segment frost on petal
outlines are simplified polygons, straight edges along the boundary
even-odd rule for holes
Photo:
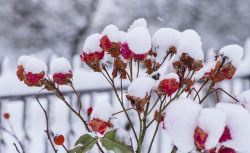
[[[201,111],[198,121],[198,125],[197,126],[203,130],[207,135],[207,137],[205,141],[204,142],[204,148],[199,148],[202,149],[211,149],[217,145],[222,134],[224,130],[225,124],[226,115],[222,112],[219,110],[212,108],[206,108]],[[198,143],[196,140],[194,141]]]
[[[130,26],[128,30],[129,31],[130,31],[135,28],[138,27],[147,27],[147,22],[144,18],[141,18],[134,20],[132,24]]]
[[[128,88],[128,90],[127,99],[131,101],[132,105],[136,106],[137,111],[142,112],[145,104],[146,104],[151,93],[151,90],[154,88],[155,84],[155,80],[149,77],[139,77],[132,82]]]
[[[102,32],[102,36],[107,36],[111,42],[118,42],[119,40],[119,30],[115,25],[111,24],[107,26],[106,26]]]
[[[195,31],[191,29],[190,29],[183,31],[181,34],[177,50],[177,54],[180,56],[183,54],[181,53],[185,53],[187,54],[195,60],[203,60],[204,58],[204,54],[202,48],[202,44],[201,39],[198,33]]]
[[[153,51],[157,53],[156,62],[161,63],[166,56],[168,52],[169,54],[170,49],[171,49],[175,48],[175,52],[180,38],[180,32],[174,29],[170,28],[161,28],[155,32],[152,38],[152,47]]]
[[[223,47],[222,49],[221,47],[220,53],[224,55],[224,56],[228,58],[227,60],[231,62],[233,66],[234,65],[236,68],[237,66],[241,61],[243,56],[243,48],[241,46],[234,44],[231,45],[228,45]]]
[[[194,139],[194,132],[197,125],[197,122],[199,114],[202,108],[199,104],[195,103],[193,100],[186,98],[184,99],[180,99],[172,102],[166,110],[166,120],[165,118],[166,124],[166,128],[170,138],[172,140],[173,144],[177,146],[178,150],[180,150],[184,152],[188,152],[194,149],[195,148]]]
[[[135,54],[144,54],[150,51],[151,49],[151,38],[148,29],[144,27],[136,27],[130,31],[125,35],[124,40],[128,45],[129,49]]]
[[[249,132],[250,126],[250,115],[248,111],[240,105],[236,104],[226,103],[219,103],[216,105],[216,109],[218,109],[225,113],[226,115],[226,127],[228,128],[228,132],[226,133],[230,133],[230,135],[231,139],[228,139],[226,142],[224,139],[223,145],[229,148],[232,148],[239,152],[246,152],[250,150],[250,144],[249,146],[250,138],[250,130]]]
[[[85,41],[83,48],[83,52],[88,54],[89,53],[101,52],[103,51],[101,47],[100,46],[100,42],[102,35],[97,33],[95,34],[93,34],[87,37],[87,39]]]

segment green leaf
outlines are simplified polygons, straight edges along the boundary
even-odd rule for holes
[[[85,153],[89,150],[93,148],[93,146],[97,143],[98,139],[99,138],[95,138],[88,134],[84,134],[86,135],[83,135],[76,141],[75,146],[77,146],[69,151],[71,153]]]
[[[112,130],[108,132],[107,132],[101,140],[100,140],[102,144],[105,149],[114,151],[116,153],[134,153],[133,148],[132,146],[128,145],[127,145],[123,142],[118,140],[116,137],[116,130]]]

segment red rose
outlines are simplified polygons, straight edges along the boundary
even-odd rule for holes
[[[104,56],[104,51],[99,52],[87,53],[85,53],[83,52],[80,56],[82,61],[87,62],[85,63],[89,64],[96,62],[99,62]]]
[[[136,54],[132,51],[130,50],[128,45],[127,43],[123,43],[122,45],[121,43],[121,55],[122,55],[124,59],[130,59],[139,60],[143,60],[147,57],[147,53],[143,54]]]
[[[232,140],[231,133],[230,134],[230,129],[226,126],[224,129],[224,131],[221,137],[220,138],[219,142],[221,143],[229,140]]]
[[[196,127],[194,134],[194,140],[196,145],[198,149],[203,150],[205,149],[205,145],[208,135],[207,133],[200,128],[198,127]]]
[[[108,37],[106,35],[102,37],[100,41],[100,46],[104,51],[108,51],[112,46],[112,45]]]
[[[94,118],[88,122],[88,124],[92,129],[92,130],[97,132],[103,135],[104,133],[107,129],[107,128],[112,127],[112,124],[109,122],[104,121],[98,118]]]
[[[93,111],[93,107],[89,107],[87,110],[88,117],[89,116],[91,115]]]
[[[171,96],[178,88],[179,90],[179,82],[175,81],[177,80],[175,79],[171,78],[173,79],[165,79],[161,80],[158,87],[159,93],[168,94],[166,95]]]
[[[35,74],[31,72],[25,73],[25,77],[24,82],[29,86],[42,86],[42,82],[41,81],[44,77],[45,76],[45,72],[43,71],[44,72],[36,73]]]
[[[10,118],[10,114],[7,112],[3,114],[4,119],[8,120]]]
[[[60,85],[64,85],[68,83],[69,80],[73,77],[72,72],[72,71],[67,72],[69,73],[57,73],[53,74],[53,78],[54,82]]]
[[[230,148],[228,148],[223,146],[219,149],[218,153],[236,153],[236,151],[234,149]]]
[[[20,64],[17,68],[16,74],[19,80],[22,81],[23,81],[25,76],[24,75],[24,67],[21,65]]]

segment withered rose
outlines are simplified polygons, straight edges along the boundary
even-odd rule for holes
[[[70,80],[70,78],[71,80],[73,76],[72,71],[67,72],[69,73],[57,73],[53,74],[53,78],[54,82],[58,84],[59,85],[63,85],[67,84]]]
[[[83,52],[80,56],[81,60],[83,61],[95,71],[98,72],[102,71],[101,70],[101,68],[99,63],[102,58],[103,60],[104,55],[104,51],[99,52],[87,53]]]
[[[94,118],[88,122],[88,124],[91,128],[92,130],[99,133],[103,135],[108,128],[112,127],[112,124],[109,122],[104,121],[98,118]]]
[[[31,72],[25,73],[24,77],[24,81],[26,85],[27,84],[29,86],[37,86],[39,87],[43,85],[42,82],[42,80],[45,76],[45,72],[43,71],[44,72],[36,73],[35,74]]]

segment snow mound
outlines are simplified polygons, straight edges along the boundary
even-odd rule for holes
[[[106,26],[102,32],[102,36],[105,36],[106,35],[109,39],[111,42],[118,42],[119,40],[119,30],[115,25],[111,24],[107,26]]]
[[[93,34],[87,37],[87,38],[84,44],[83,48],[83,52],[88,53],[98,52],[102,52],[102,48],[100,46],[100,40],[102,36],[101,34],[96,33],[94,34]]]
[[[129,49],[135,53],[136,54],[144,54],[151,50],[151,39],[150,34],[147,28],[143,27],[136,27],[130,31],[125,35],[124,40],[128,45]]]
[[[124,37],[125,39],[126,32],[122,31],[117,32],[119,33],[119,39],[118,37],[119,41],[120,42],[124,42]]]
[[[198,121],[198,126],[208,134],[208,136],[205,144],[205,148],[207,149],[211,149],[217,145],[222,134],[224,130],[225,126],[226,115],[222,112],[219,110],[212,108],[206,108],[201,111]]]
[[[66,58],[62,57],[58,58],[57,58],[52,61],[50,65],[50,70],[52,74],[59,73],[69,73],[67,72],[72,71],[72,68],[70,63]]]
[[[223,47],[222,49],[221,47],[220,53],[221,53],[225,56],[229,58],[229,62],[230,60],[231,62],[234,66],[239,66],[237,65],[241,62],[243,55],[243,48],[241,46],[234,44],[230,45],[228,45]]]
[[[172,140],[173,144],[177,146],[178,150],[182,151],[183,152],[189,152],[195,148],[194,139],[193,134],[194,136],[194,132],[198,118],[200,112],[202,108],[199,104],[195,103],[193,100],[186,98],[182,99],[179,99],[175,101],[172,102],[166,110],[166,128],[170,138]]]
[[[114,111],[110,103],[106,102],[104,103],[100,103],[96,104],[93,108],[93,110],[91,114],[91,121],[94,118],[98,118],[104,121],[108,121],[114,112]]]
[[[30,58],[34,58],[32,57],[27,55],[23,55],[19,57],[18,60],[17,65],[20,66],[20,65],[25,66],[27,62]]]
[[[130,84],[130,86],[128,88],[128,95],[136,97],[142,99],[147,95],[149,95],[155,84],[155,80],[149,77],[140,77],[136,79]]]
[[[34,58],[30,58],[25,65],[24,69],[26,73],[30,72],[34,74],[36,74],[44,71],[45,72],[47,71],[47,67],[45,63],[42,61],[38,59],[33,57]]]
[[[250,144],[249,146],[250,138],[250,115],[248,111],[240,105],[228,103],[219,103],[216,105],[216,109],[220,110],[226,114],[226,126],[229,128],[231,136],[232,136],[232,140],[230,140],[226,141],[222,144],[230,148],[232,148],[236,150],[238,152],[248,152],[250,149]]]
[[[147,27],[147,22],[144,18],[140,18],[135,20],[134,20],[132,24],[130,26],[128,30],[129,31],[130,31],[136,27]]]
[[[179,56],[183,53],[187,53],[190,56],[196,60],[203,60],[204,58],[204,54],[202,48],[202,44],[201,39],[198,33],[195,31],[191,29],[187,29],[189,30],[186,30],[181,33],[180,40],[178,46],[177,53]]]

